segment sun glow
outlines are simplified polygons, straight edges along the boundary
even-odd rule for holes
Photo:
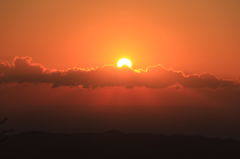
[[[117,65],[118,68],[125,67],[131,68],[132,67],[132,63],[130,59],[126,58],[122,58],[118,60]]]

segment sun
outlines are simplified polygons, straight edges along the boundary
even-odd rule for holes
[[[118,60],[117,65],[118,68],[125,67],[131,68],[132,67],[132,63],[130,59],[126,58],[122,58]]]

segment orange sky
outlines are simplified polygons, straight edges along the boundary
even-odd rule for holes
[[[221,77],[232,78],[239,78],[240,74],[240,49],[239,44],[240,30],[240,2],[237,0],[177,0],[173,1],[169,0],[114,0],[90,0],[86,1],[68,0],[9,0],[0,2],[0,60],[10,60],[15,56],[28,56],[33,57],[34,61],[38,62],[52,68],[63,68],[75,66],[89,67],[93,66],[109,64],[114,64],[119,57],[126,56],[132,59],[136,67],[143,67],[151,65],[160,64],[180,70],[188,72],[207,72],[212,73]]]
[[[225,135],[239,137],[240,131],[239,127],[240,119],[239,113],[240,97],[240,43],[240,1],[236,0],[88,0],[1,0],[0,5],[0,116],[5,116],[9,118],[10,128],[39,130],[88,131],[103,131],[114,128],[124,130],[175,133],[188,133],[212,135]],[[129,68],[120,69],[116,67],[117,60],[123,56],[130,58],[133,62],[133,69]],[[134,68],[147,68],[144,72]]]

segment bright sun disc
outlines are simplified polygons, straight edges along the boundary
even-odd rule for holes
[[[131,60],[130,60],[126,58],[122,58],[120,59],[119,59],[117,63],[117,67],[121,68],[122,67],[127,67],[131,68],[132,67],[132,63]]]

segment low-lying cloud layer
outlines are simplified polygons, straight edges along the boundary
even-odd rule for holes
[[[40,64],[33,63],[31,57],[17,57],[11,62],[0,63],[0,96],[0,116],[5,116],[10,119],[7,124],[10,129],[14,129],[22,131],[31,130],[37,130],[59,132],[91,132],[108,130],[113,128],[128,132],[149,132],[171,134],[179,133],[188,134],[194,134],[218,136],[240,137],[240,118],[239,114],[240,110],[240,91],[239,83],[233,81],[220,79],[210,74],[186,74],[182,72],[160,66],[149,67],[145,70],[119,69],[113,66],[105,66],[92,69],[82,69],[76,68],[65,70],[52,70]],[[81,86],[87,88],[92,88],[101,87],[97,89],[80,89],[76,86]],[[124,87],[135,87],[131,89],[127,89]],[[148,89],[150,88],[164,88],[162,89]],[[179,87],[184,89],[174,89]]]
[[[81,86],[85,88],[105,87],[110,86],[115,86],[134,87],[141,86],[151,88],[164,88],[169,87],[173,85],[180,85],[184,87],[193,88],[208,88],[231,87],[238,87],[239,83],[229,80],[219,79],[213,75],[207,73],[201,74],[186,74],[181,71],[174,70],[165,68],[159,65],[151,67],[149,67],[145,70],[135,70],[126,68],[122,69],[117,68],[113,66],[106,66],[100,67],[93,69],[84,69],[76,68],[65,70],[52,70],[47,68],[40,64],[33,63],[31,57],[15,57],[12,63],[4,62],[0,63],[0,83],[15,83],[13,82],[22,83],[50,83],[53,87],[66,86]]]

